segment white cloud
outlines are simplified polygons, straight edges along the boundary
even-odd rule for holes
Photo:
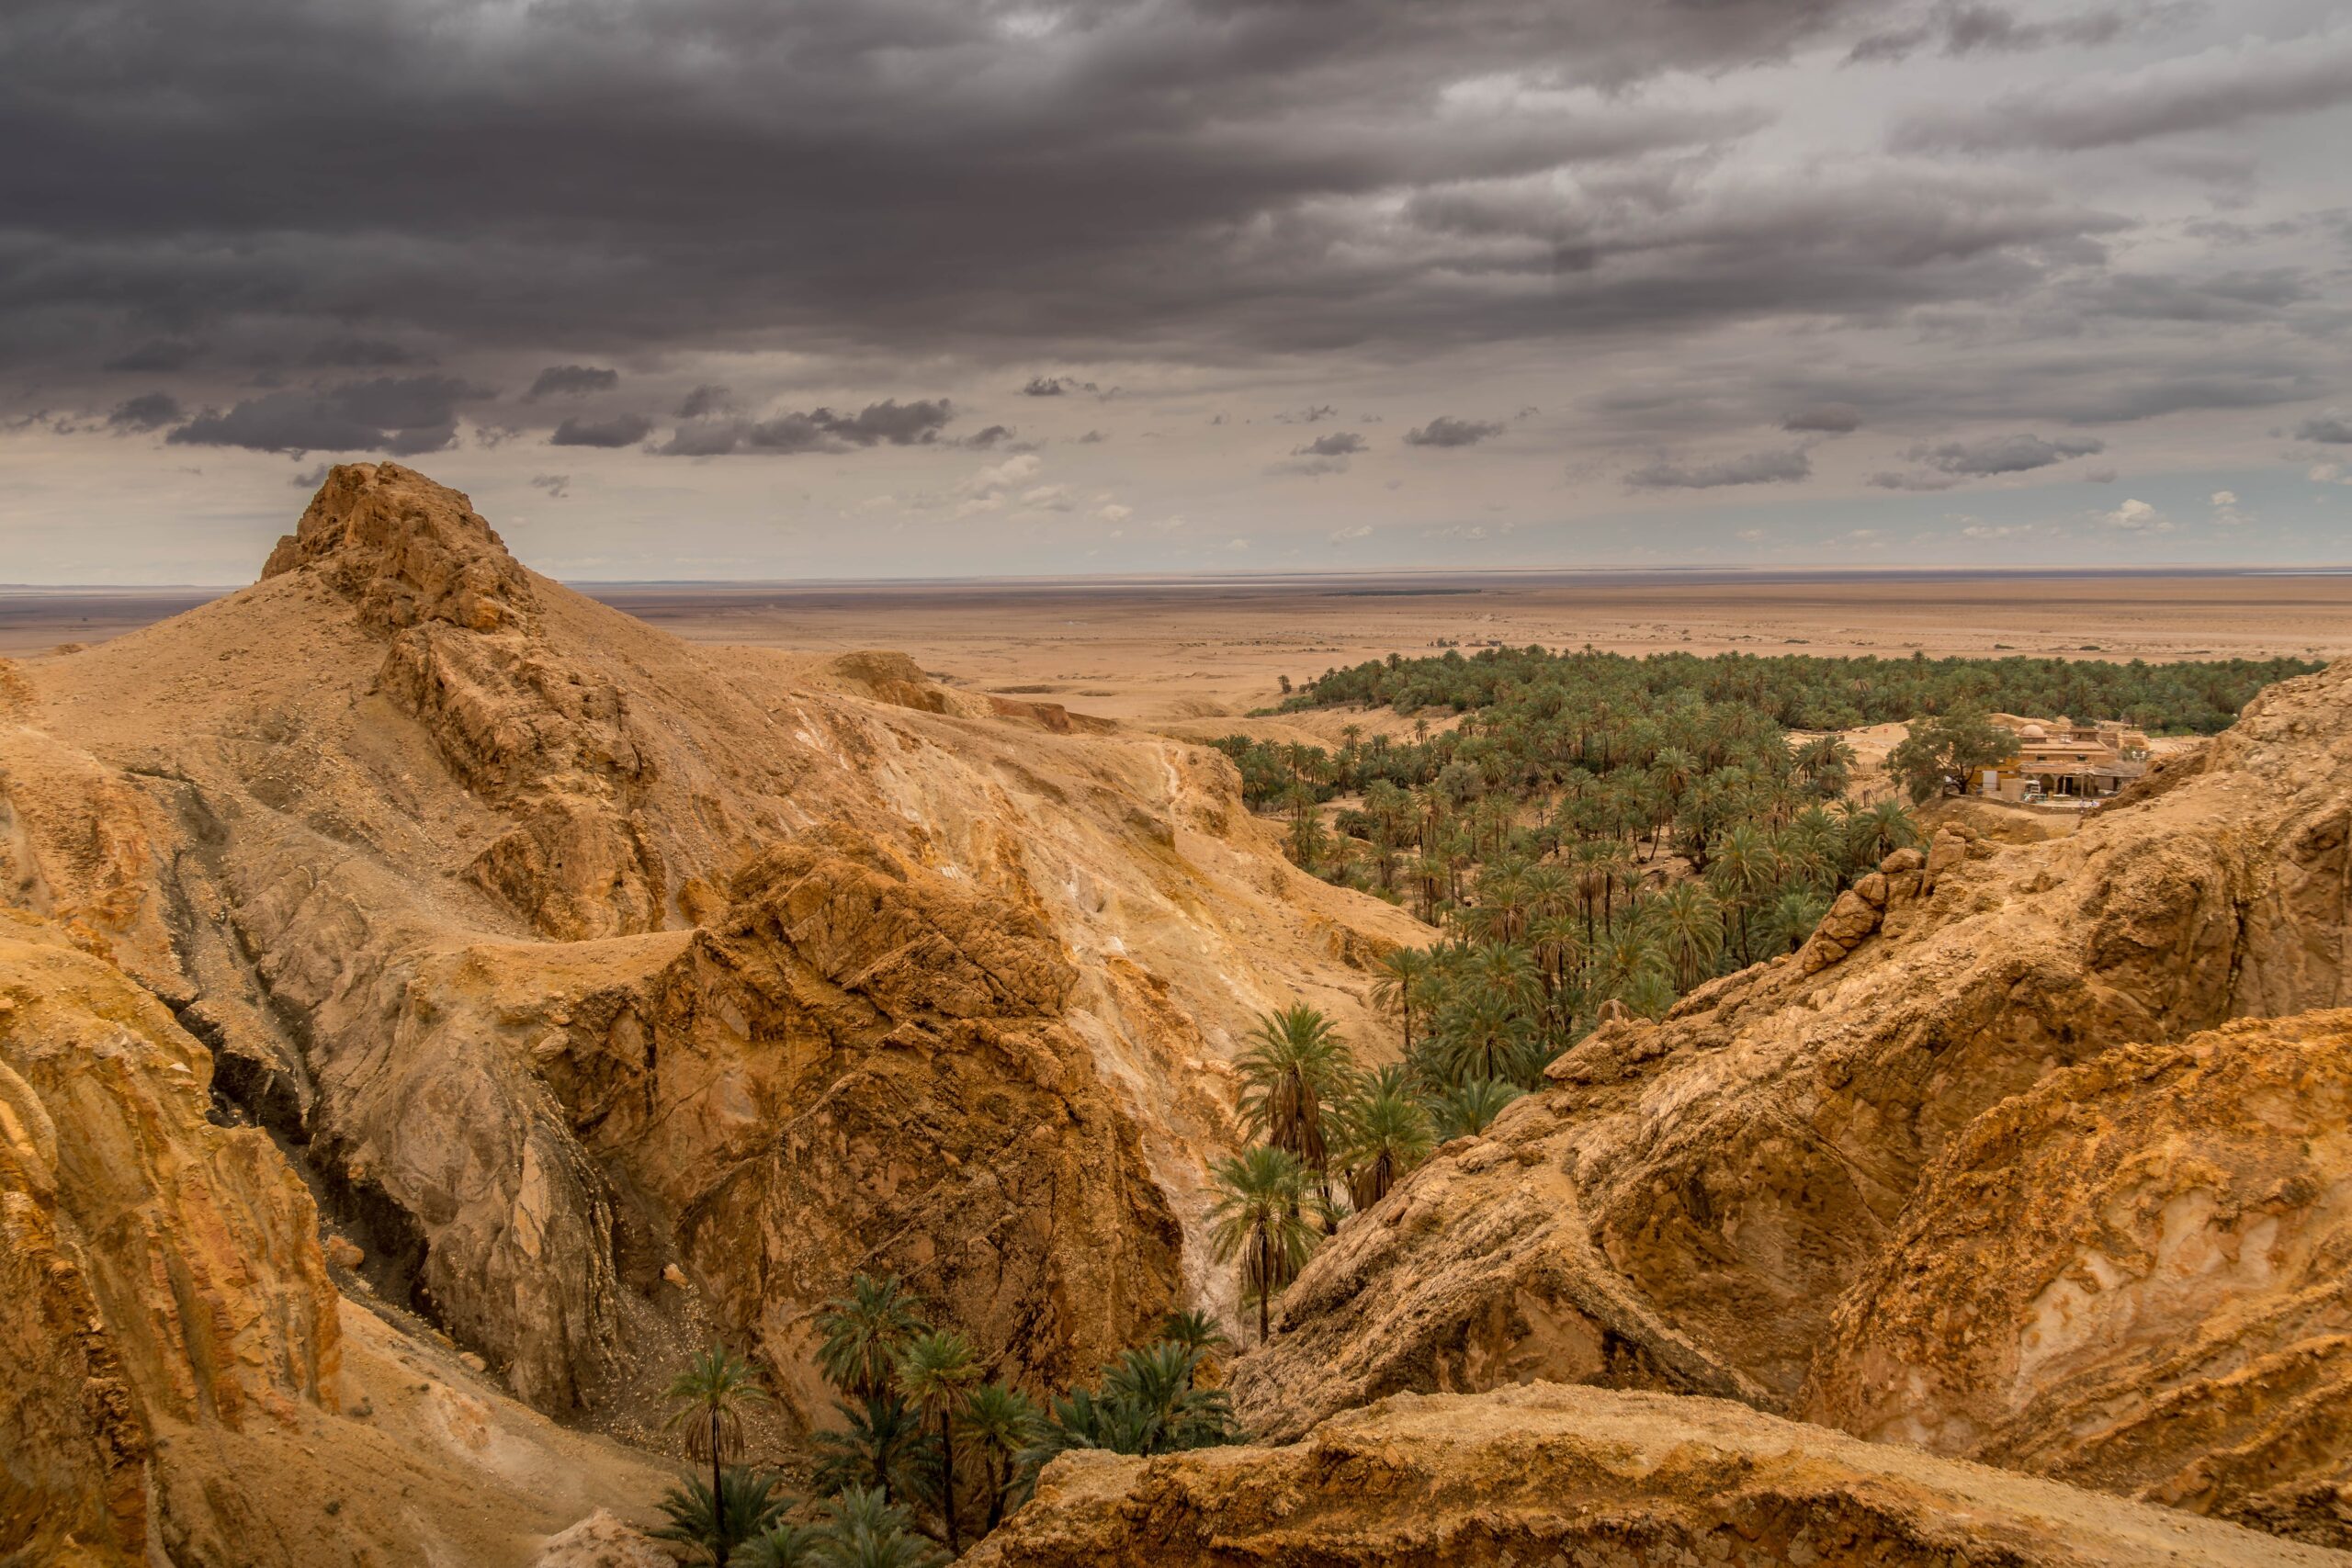
[[[2214,511],[2212,521],[2219,526],[2239,526],[2255,521],[2252,514],[2241,509],[2238,499],[2233,491],[2223,490],[2213,493],[2211,499]]]
[[[2151,504],[2137,499],[2128,499],[2112,511],[2095,514],[2103,525],[2119,531],[2132,533],[2163,533],[2172,531],[2175,525]]]
[[[1329,542],[1335,545],[1366,537],[1373,532],[1371,525],[1363,524],[1331,530],[1328,536]]]
[[[1095,514],[1099,519],[1114,525],[1122,524],[1133,516],[1133,508],[1114,502],[1101,507]]]

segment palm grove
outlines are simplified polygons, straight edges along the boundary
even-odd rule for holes
[[[1410,907],[1442,933],[1428,948],[1396,948],[1379,961],[1372,999],[1396,1021],[1395,1061],[1368,1068],[1324,1015],[1304,1004],[1262,1015],[1237,1061],[1245,1147],[1214,1165],[1211,1240],[1262,1341],[1272,1330],[1272,1303],[1348,1213],[1368,1210],[1443,1141],[1479,1133],[1611,1008],[1653,1018],[1708,979],[1802,944],[1838,894],[1921,832],[1902,800],[1851,801],[1856,756],[1835,731],[1900,717],[1915,721],[1889,762],[1916,804],[1934,796],[1951,770],[1997,759],[2007,742],[1986,709],[2119,718],[2153,731],[2217,731],[2263,685],[2317,667],[2289,660],[2163,665],[2062,660],[1622,656],[1523,649],[1378,661],[1325,674],[1285,705],[1388,707],[1415,720],[1409,742],[1346,728],[1337,750],[1231,737],[1217,744],[1238,766],[1248,804],[1288,815],[1291,857],[1308,871]],[[818,1314],[820,1366],[838,1394],[838,1427],[818,1433],[811,1500],[788,1495],[778,1475],[725,1461],[741,1449],[741,1410],[763,1396],[752,1368],[718,1347],[697,1359],[672,1389],[689,1453],[705,1466],[665,1500],[670,1539],[753,1568],[925,1568],[1000,1523],[1053,1454],[1077,1447],[1145,1455],[1243,1440],[1215,1373],[1223,1338],[1205,1314],[1176,1313],[1155,1341],[1124,1352],[1089,1385],[1036,1400],[997,1378],[964,1334],[933,1325],[901,1281],[859,1276]]]

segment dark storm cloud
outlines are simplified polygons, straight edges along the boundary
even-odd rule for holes
[[[1099,391],[1097,384],[1091,381],[1082,381],[1074,378],[1040,376],[1032,378],[1022,389],[1023,395],[1033,397],[1057,397],[1077,392],[1094,394]]]
[[[822,407],[805,412],[789,412],[765,421],[729,418],[706,418],[682,422],[657,452],[664,456],[709,457],[740,453],[784,456],[843,451],[883,445],[904,446],[933,444],[953,412],[949,400],[942,398],[901,404],[893,399],[869,405],[854,416],[842,416]]]
[[[631,446],[644,439],[652,431],[652,421],[639,414],[622,414],[601,418],[570,417],[560,423],[548,439],[553,446],[579,446],[611,449]]]
[[[1402,439],[1408,446],[1447,448],[1473,446],[1487,438],[1502,434],[1504,427],[1500,423],[1461,419],[1442,414],[1422,426],[1408,431]]]
[[[1706,489],[1801,480],[1811,475],[1810,454],[1802,446],[1782,450],[1768,450],[1710,462],[1688,463],[1661,459],[1625,475],[1625,482],[1637,489]]]
[[[459,400],[487,395],[453,378],[427,376],[412,378],[380,378],[315,390],[280,389],[238,402],[224,412],[209,410],[171,432],[166,440],[175,444],[235,446],[267,452],[380,451],[400,457],[441,450],[454,439]]]
[[[2352,420],[2334,413],[2325,416],[2308,419],[2296,428],[2293,438],[2301,441],[2324,444],[2352,444]]]
[[[102,368],[117,372],[172,372],[184,369],[196,360],[200,351],[197,344],[182,340],[151,339],[106,362]]]
[[[1853,62],[1901,60],[1927,47],[1954,57],[1980,52],[2018,52],[2060,45],[2085,46],[2109,42],[2136,28],[2162,24],[2181,16],[2188,7],[2177,4],[2095,7],[2073,15],[2024,22],[2010,9],[1973,0],[1938,0],[1917,22],[1870,34],[1854,46],[1848,59]]]
[[[2104,451],[2104,443],[2096,439],[2060,439],[2053,442],[2028,433],[1977,441],[1914,446],[1905,455],[1908,459],[1945,475],[1972,478],[2028,471]]]
[[[42,154],[0,164],[0,205],[23,248],[0,243],[0,339],[72,331],[127,348],[171,320],[236,334],[367,314],[395,342],[413,331],[469,353],[562,342],[623,347],[901,344],[1146,342],[1281,346],[1451,332],[1518,336],[1527,323],[1442,286],[1446,257],[1396,258],[1359,276],[1333,254],[1309,273],[1270,253],[1258,271],[1249,225],[1273,217],[1278,250],[1313,240],[1329,204],[1716,143],[1760,122],[1753,108],[1682,109],[1642,101],[1645,82],[1781,58],[1871,9],[1869,0],[1470,0],[1440,8],[1408,0],[1086,0],[1035,14],[956,0],[750,6],[732,0],[633,0],[488,11],[410,0],[359,6],[244,0],[228,10],[130,0],[18,0],[0,16],[0,137]],[[1444,99],[1453,83],[1516,77],[1552,96]],[[1396,270],[1423,282],[1395,310]],[[172,113],[157,113],[153,83],[171,83]]]
[[[2248,42],[2121,73],[2086,75],[2061,94],[2010,94],[1979,106],[1922,112],[1898,129],[1894,143],[1906,150],[2036,148],[2075,152],[2227,127],[2245,120],[2315,110],[2352,99],[2352,28],[2319,38]]]
[[[1298,457],[1342,457],[1368,451],[1368,445],[1360,434],[1350,432],[1332,432],[1294,449],[1292,456]]]
[[[178,423],[186,417],[179,400],[166,393],[157,391],[135,397],[121,402],[108,416],[107,423],[114,428],[133,431],[151,431]]]
[[[416,363],[420,355],[401,344],[380,339],[345,337],[320,341],[305,356],[306,363],[316,367],[349,369],[395,368]]]
[[[525,395],[525,400],[533,401],[550,397],[577,397],[614,389],[619,383],[619,373],[612,368],[567,364],[548,367],[540,371]]]
[[[1788,416],[1782,423],[1782,429],[1792,432],[1831,434],[1849,434],[1860,428],[1862,422],[1860,411],[1852,404],[1839,402],[1815,405]]]

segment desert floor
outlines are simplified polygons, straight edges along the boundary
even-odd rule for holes
[[[1628,651],[1985,654],[2165,659],[2352,654],[2352,574],[2257,572],[1950,573],[1572,573],[1227,580],[1067,580],[923,584],[587,585],[594,595],[693,641],[828,653],[875,648],[902,649],[940,678],[977,690],[1032,695],[1125,722],[1200,737],[1239,727],[1216,722],[1278,701],[1280,682],[1393,653],[1427,654],[1438,641],[1595,647]],[[0,656],[41,655],[61,643],[96,641],[202,602],[204,590],[0,590]],[[1300,739],[1335,739],[1337,714],[1279,720]]]

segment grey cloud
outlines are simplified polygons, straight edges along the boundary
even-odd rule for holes
[[[1703,489],[1802,480],[1812,473],[1809,453],[1802,446],[1781,450],[1766,450],[1725,459],[1691,464],[1662,459],[1625,475],[1626,483],[1637,489]]]
[[[526,401],[549,397],[575,397],[614,389],[619,383],[619,373],[612,368],[567,364],[548,367],[540,371],[524,396]]]
[[[151,339],[106,362],[102,368],[117,372],[175,372],[186,368],[197,359],[200,352],[197,344],[184,340]]]
[[[1442,414],[1425,425],[1408,431],[1402,439],[1409,446],[1448,448],[1472,446],[1503,432],[1503,424],[1494,422],[1465,420]]]
[[[1090,429],[1076,439],[1079,445],[1091,445],[1104,443],[1108,438],[1107,434],[1099,429]]]
[[[2135,28],[2175,19],[2188,8],[2179,5],[2099,6],[2070,16],[2030,22],[2022,21],[2009,9],[1974,0],[1939,0],[1921,21],[1868,35],[1850,50],[1849,62],[1897,61],[1929,46],[1954,56],[1983,52],[2019,52],[2059,45],[2093,45],[2110,41]]]
[[[1362,453],[1369,448],[1362,434],[1351,432],[1332,432],[1294,449],[1292,456],[1297,457],[1342,457]]]
[[[635,446],[651,433],[653,422],[642,415],[627,413],[602,418],[569,417],[560,423],[549,438],[550,445],[560,446],[578,446],[612,449]]]
[[[412,456],[445,448],[455,438],[458,401],[483,394],[453,378],[427,376],[349,382],[322,390],[278,389],[238,402],[224,412],[209,410],[173,430],[165,439],[174,444],[236,446],[270,452],[381,451],[396,456]]]
[[[914,446],[933,444],[952,415],[951,401],[945,398],[901,403],[893,399],[867,406],[856,415],[844,417],[822,407],[805,412],[790,412],[764,421],[707,418],[682,423],[658,452],[669,456],[705,457],[736,454],[791,455],[844,451],[880,445]]]
[[[2332,412],[2327,415],[2308,419],[2296,428],[2293,438],[2301,441],[2324,444],[2352,444],[2352,421]]]
[[[731,408],[731,394],[729,389],[719,385],[703,384],[691,389],[675,412],[675,417],[682,420],[695,420],[723,412]]]
[[[1962,478],[1943,473],[1889,470],[1872,473],[1868,482],[1878,488],[1908,491],[1930,492],[1951,489],[1964,482]]]
[[[571,476],[568,474],[539,474],[532,477],[528,482],[534,488],[544,491],[552,499],[564,499],[568,497]]]
[[[1905,454],[1908,459],[1945,475],[1973,478],[2027,471],[2050,466],[2073,457],[2097,454],[2104,450],[2104,443],[2096,439],[2064,439],[2052,441],[2028,434],[1974,441],[1915,446]]]
[[[1788,416],[1781,423],[1786,431],[1829,434],[1849,434],[1860,429],[1863,422],[1860,411],[1850,403],[1838,402],[1815,405]]]
[[[315,491],[323,482],[331,468],[328,464],[321,463],[305,469],[298,470],[289,480],[290,487],[300,491]]]
[[[379,338],[343,337],[325,340],[314,344],[305,357],[307,364],[319,367],[350,369],[390,368],[415,364],[420,356],[401,344]]]
[[[2076,152],[2191,131],[2209,130],[2259,118],[2311,111],[2352,99],[2352,28],[2326,36],[2246,43],[2121,73],[2085,75],[2059,93],[2014,93],[1978,106],[1923,112],[1898,126],[1894,142],[1903,150],[2035,148]]]
[[[1100,391],[1097,384],[1091,381],[1082,381],[1074,378],[1039,376],[1033,378],[1022,387],[1023,395],[1033,397],[1055,397],[1080,391],[1090,394],[1096,394]]]
[[[107,424],[118,429],[145,432],[179,423],[186,417],[178,400],[164,392],[156,391],[131,398],[119,404],[108,417]]]
[[[987,426],[960,441],[958,445],[973,449],[983,450],[989,449],[1011,440],[1016,433],[1011,427],[999,423]]]

